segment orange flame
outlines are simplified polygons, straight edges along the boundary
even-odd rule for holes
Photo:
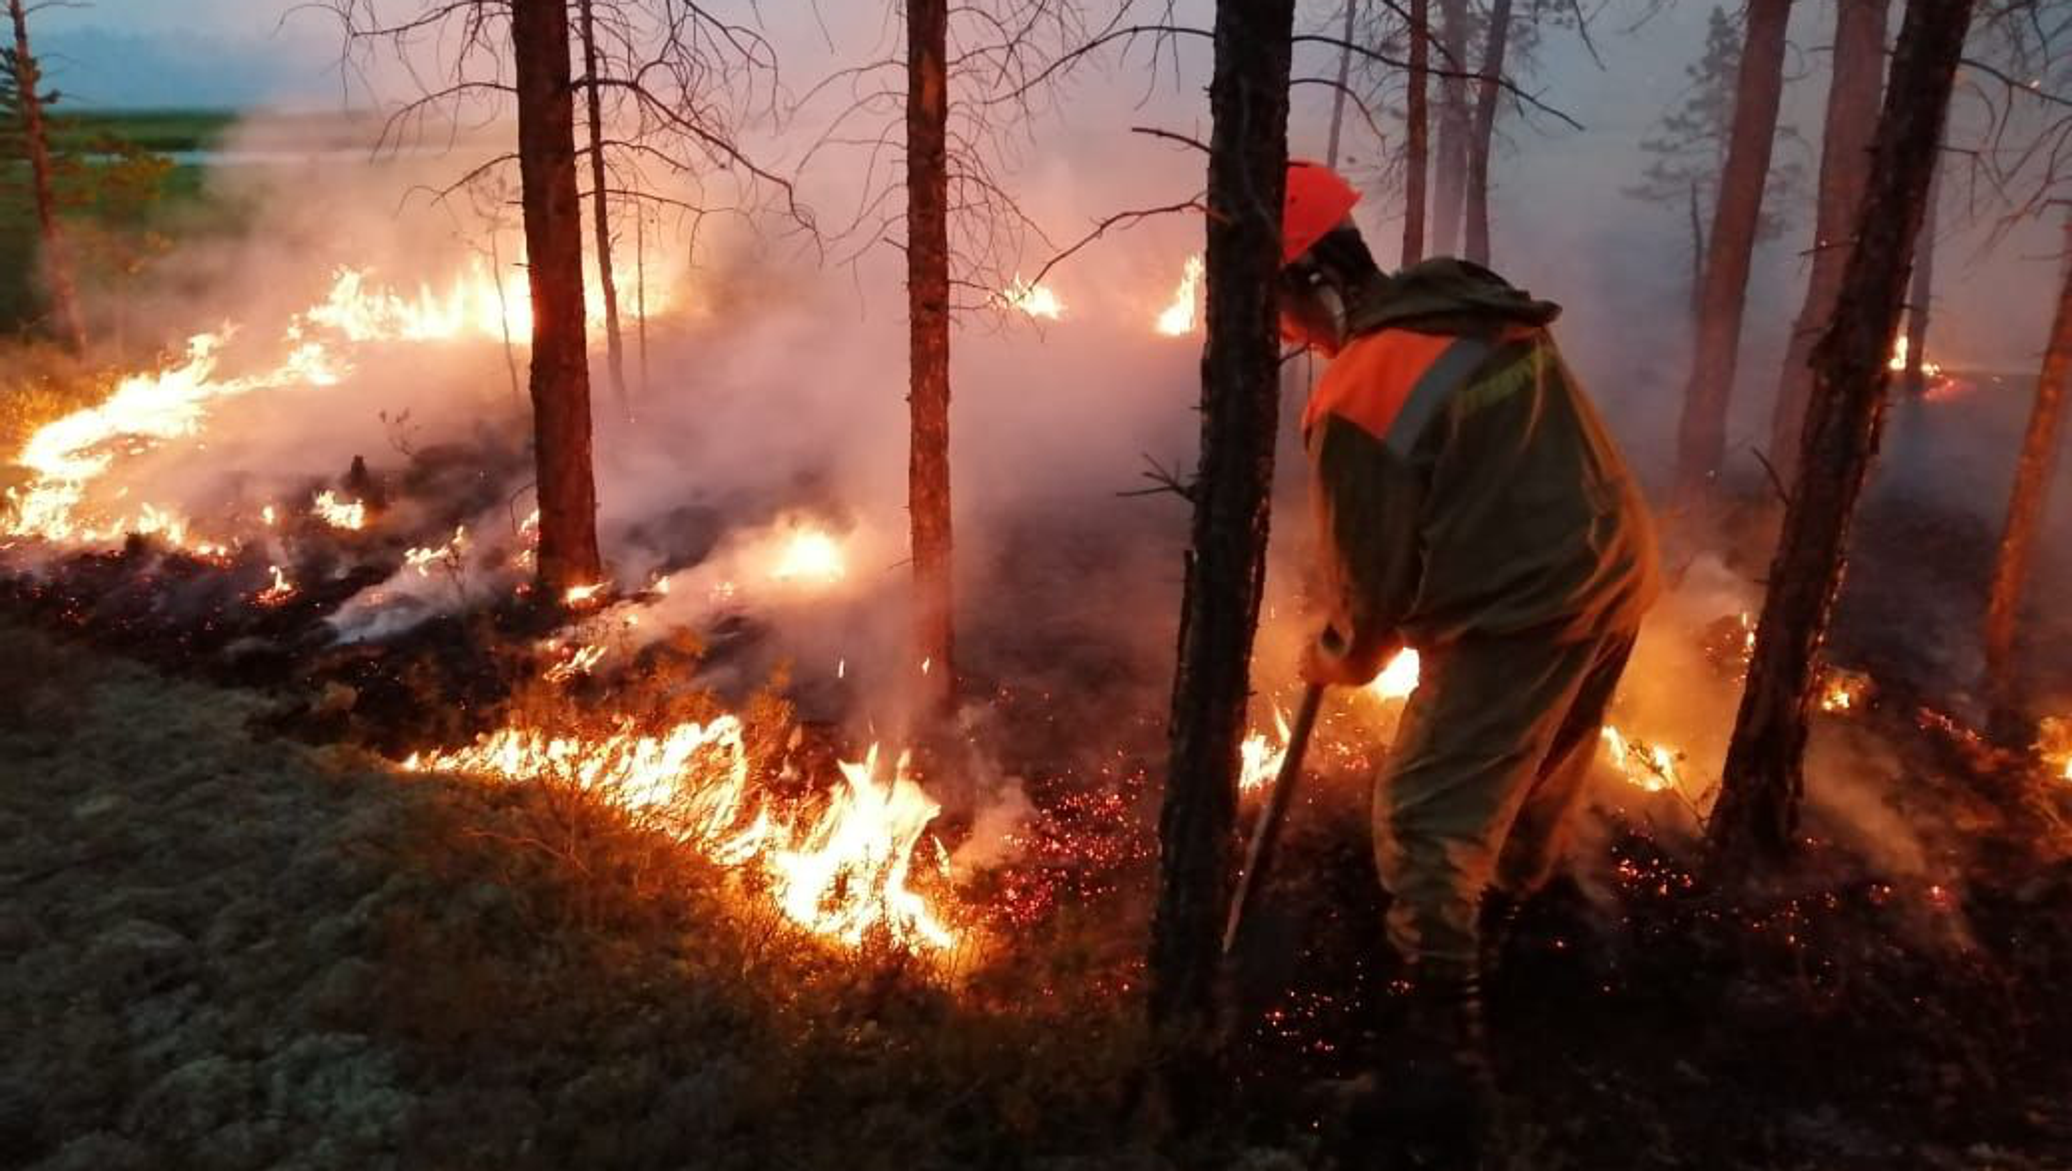
[[[1194,331],[1197,322],[1200,288],[1205,271],[1204,257],[1199,253],[1188,258],[1183,269],[1182,277],[1168,306],[1160,312],[1156,322],[1157,331],[1166,336],[1183,336]]]
[[[780,913],[817,937],[854,948],[878,932],[899,946],[918,951],[952,949],[960,938],[909,884],[914,854],[939,808],[907,774],[908,758],[901,754],[890,778],[880,777],[879,750],[873,745],[861,763],[841,762],[841,782],[823,806],[780,810],[751,790],[752,771],[741,722],[731,715],[706,723],[680,723],[661,736],[637,735],[626,720],[618,732],[601,738],[551,735],[541,728],[513,726],[481,738],[474,746],[453,751],[415,754],[402,763],[405,770],[473,773],[509,782],[559,781],[599,795],[641,815],[724,866],[757,871]]]

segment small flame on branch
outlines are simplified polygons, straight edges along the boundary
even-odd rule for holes
[[[1006,303],[1033,318],[1059,320],[1065,312],[1065,306],[1054,290],[1045,285],[1026,283],[1018,275],[1002,295]]]
[[[364,502],[340,498],[334,491],[327,489],[316,496],[312,504],[312,512],[322,521],[334,528],[351,531],[361,530],[366,526],[367,512]]]
[[[1609,762],[1625,780],[1648,792],[1681,791],[1681,784],[1676,765],[1678,757],[1662,747],[1636,739],[1630,739],[1614,726],[1607,724],[1602,728],[1601,737]]]
[[[585,605],[597,599],[608,586],[607,581],[571,586],[564,594],[564,603],[572,607]]]
[[[565,683],[579,676],[588,676],[604,656],[607,648],[600,644],[578,646],[568,657],[552,665],[544,672],[543,677],[547,682],[559,684]]]
[[[1176,288],[1171,303],[1159,314],[1156,324],[1157,331],[1166,336],[1184,336],[1194,331],[1197,322],[1200,288],[1205,270],[1204,256],[1196,253],[1186,261],[1180,283]]]

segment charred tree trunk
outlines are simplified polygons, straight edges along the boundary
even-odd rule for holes
[[[1434,255],[1453,255],[1458,244],[1471,130],[1466,70],[1469,11],[1467,0],[1438,0],[1441,15],[1440,40],[1443,73],[1439,82],[1439,101],[1431,230],[1427,248]]]
[[[1344,108],[1347,98],[1356,22],[1359,5],[1358,0],[1346,0],[1341,39],[1344,43],[1341,52],[1329,128],[1326,165],[1335,170],[1339,159]]]
[[[1812,261],[1804,302],[1789,340],[1773,412],[1770,456],[1773,467],[1788,481],[1793,474],[1806,397],[1812,378],[1808,360],[1821,332],[1833,316],[1836,294],[1848,256],[1847,242],[1860,207],[1883,82],[1885,39],[1889,14],[1888,0],[1844,0],[1838,3],[1830,90],[1826,107]]]
[[[2068,231],[2063,283],[2017,468],[2005,525],[1999,545],[1985,618],[1984,637],[1988,690],[1995,708],[2012,711],[2015,691],[2014,649],[2018,613],[2055,473],[2063,426],[2066,382],[2072,375],[2072,231]]]
[[[1748,0],[1746,34],[1738,72],[1733,122],[1703,271],[1697,338],[1679,432],[1675,494],[1680,504],[1691,506],[1706,498],[1723,462],[1728,405],[1733,386],[1747,285],[1776,130],[1782,86],[1786,35],[1792,0]]]
[[[1201,439],[1170,722],[1170,757],[1161,818],[1159,891],[1150,952],[1150,1013],[1155,1032],[1164,1048],[1167,1101],[1183,1115],[1199,1115],[1214,1095],[1216,1059],[1214,996],[1222,921],[1231,888],[1239,749],[1249,694],[1249,667],[1263,581],[1278,408],[1278,334],[1275,293],[1285,181],[1289,74],[1294,0],[1221,0],[1216,7],[1206,243],[1207,332],[1202,361]]]
[[[1975,0],[1908,0],[1869,168],[1870,179],[1831,325],[1812,354],[1815,379],[1802,440],[1799,481],[1787,507],[1722,781],[1721,796],[1708,830],[1716,860],[1732,870],[1787,854],[1793,848],[1803,787],[1802,756],[1817,679],[1815,665],[1844,569],[1846,539],[1856,504],[1879,442],[1890,379],[1887,351],[1904,302],[1911,246],[1922,221],[1957,66]]]
[[[511,16],[523,210],[533,322],[530,378],[540,519],[538,561],[539,582],[550,598],[560,598],[568,588],[603,580],[595,523],[596,502],[591,457],[591,421],[582,258],[582,212],[578,190],[567,0],[511,0]]]
[[[936,711],[948,710],[954,699],[953,644],[952,518],[949,449],[950,370],[950,297],[947,154],[947,0],[907,0],[908,41],[907,160],[907,248],[910,327],[910,395],[911,433],[909,499],[914,580],[915,654],[927,706]]]
[[[1922,226],[1914,246],[1914,273],[1906,320],[1907,353],[1903,386],[1908,394],[1918,396],[1926,392],[1925,362],[1927,333],[1931,315],[1934,284],[1934,263],[1941,171],[1939,166],[1930,188]]]
[[[50,298],[52,329],[60,341],[74,353],[84,352],[85,336],[78,305],[69,251],[57,213],[53,171],[43,107],[41,68],[31,51],[27,22],[28,7],[23,0],[7,0],[14,36],[16,78],[25,148],[28,158],[40,241],[42,274]]]
[[[1485,54],[1477,90],[1467,175],[1465,257],[1473,262],[1488,265],[1490,253],[1489,185],[1495,123],[1500,92],[1499,82],[1505,64],[1512,0],[1493,0]]]
[[[1428,107],[1430,36],[1429,0],[1410,0],[1409,16],[1410,34],[1409,68],[1406,84],[1404,168],[1405,172],[1405,214],[1401,264],[1406,266],[1420,261],[1424,256],[1429,155],[1429,114]]]
[[[612,255],[601,95],[601,79],[592,0],[578,0],[586,75],[585,93],[589,136],[596,262],[604,313],[608,370],[616,404],[622,418],[630,418],[631,413],[624,370],[623,348]]]

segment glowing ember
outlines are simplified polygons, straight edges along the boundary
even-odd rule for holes
[[[1240,746],[1240,765],[1239,790],[1241,794],[1264,788],[1276,778],[1286,757],[1290,729],[1283,711],[1277,706],[1275,710],[1276,737],[1270,740],[1264,732],[1251,733]]]
[[[402,764],[407,771],[463,771],[511,782],[558,782],[601,794],[707,854],[715,863],[758,873],[781,913],[815,936],[853,947],[880,933],[897,945],[916,950],[950,948],[959,941],[922,896],[908,888],[914,853],[939,808],[907,774],[907,758],[902,753],[890,779],[881,778],[875,745],[860,763],[840,763],[841,783],[824,803],[780,811],[751,790],[752,771],[740,721],[726,715],[707,724],[681,723],[660,736],[638,736],[626,721],[618,732],[598,738],[554,736],[539,728],[509,727],[455,752],[415,754]]]
[[[367,520],[367,511],[364,502],[340,498],[334,491],[326,490],[317,495],[312,503],[312,513],[331,527],[343,530],[356,531],[364,528]]]
[[[1418,686],[1421,665],[1419,653],[1414,649],[1406,647],[1397,653],[1365,690],[1372,695],[1383,700],[1403,699],[1409,696]]]
[[[1061,319],[1066,307],[1054,291],[1046,285],[1026,283],[1018,277],[1002,295],[1006,303],[1032,317],[1053,320]]]
[[[803,526],[793,531],[780,548],[775,566],[769,571],[772,579],[785,582],[794,581],[828,583],[840,580],[846,575],[846,564],[842,547],[835,537],[823,530]]]
[[[1601,736],[1608,761],[1625,780],[1648,792],[1681,791],[1681,782],[1677,772],[1677,757],[1664,748],[1630,738],[1608,723],[1602,728]]]
[[[262,522],[268,526],[274,526],[277,522],[277,513],[275,507],[271,505],[264,506],[261,512]]]
[[[1863,673],[1831,668],[1823,672],[1819,705],[1822,711],[1833,713],[1845,713],[1861,710],[1870,695],[1871,679]]]
[[[283,603],[294,596],[296,589],[278,565],[269,566],[272,584],[257,594],[255,599],[260,605],[273,606]]]
[[[1160,313],[1156,323],[1157,331],[1166,336],[1183,336],[1194,331],[1198,317],[1199,294],[1205,270],[1203,255],[1196,254],[1186,261],[1180,283],[1176,288],[1171,303]]]

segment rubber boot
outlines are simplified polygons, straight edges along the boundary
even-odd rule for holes
[[[1479,1166],[1494,1108],[1495,1092],[1487,1058],[1478,980],[1466,975],[1437,976],[1428,973],[1412,979],[1402,1022],[1380,1059],[1379,1090],[1368,1124],[1378,1130],[1390,1156],[1384,1166],[1427,1171],[1472,1171]]]

